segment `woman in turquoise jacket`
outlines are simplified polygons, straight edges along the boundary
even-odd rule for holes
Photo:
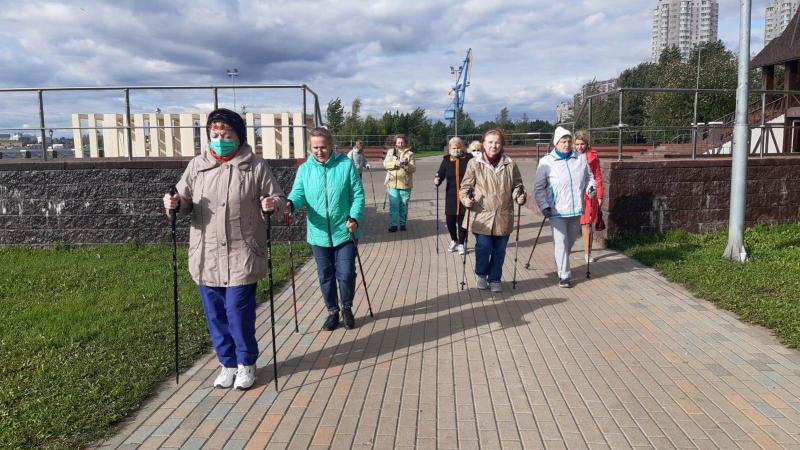
[[[347,156],[332,151],[333,137],[327,129],[315,128],[308,133],[312,156],[299,167],[292,190],[288,197],[291,212],[307,207],[307,241],[311,246],[316,261],[318,274],[324,301],[329,314],[323,326],[323,330],[332,331],[339,326],[339,296],[341,300],[342,317],[348,330],[355,327],[352,305],[355,292],[355,248],[353,240],[360,235],[359,225],[365,206],[363,187],[358,171]]]

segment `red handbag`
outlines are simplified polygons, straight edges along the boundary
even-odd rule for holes
[[[606,229],[606,225],[603,218],[602,210],[599,210],[597,216],[597,220],[595,226],[595,231],[602,231]]]

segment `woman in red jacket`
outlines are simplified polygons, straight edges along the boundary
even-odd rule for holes
[[[594,258],[589,257],[592,243],[590,241],[590,227],[597,222],[599,208],[602,204],[604,192],[599,158],[596,150],[592,149],[588,132],[582,130],[575,133],[574,144],[575,150],[586,157],[590,169],[594,177],[597,188],[597,196],[592,200],[584,193],[584,212],[580,219],[586,262],[594,262]]]

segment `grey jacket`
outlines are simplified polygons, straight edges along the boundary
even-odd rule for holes
[[[189,270],[194,281],[199,285],[218,287],[240,286],[255,283],[265,275],[267,270],[265,257],[266,225],[261,216],[260,197],[271,196],[277,199],[276,214],[285,208],[285,194],[266,161],[253,153],[248,144],[243,144],[239,152],[231,161],[224,163],[213,157],[207,149],[191,160],[176,187],[181,198],[179,216],[191,215],[189,255]]]

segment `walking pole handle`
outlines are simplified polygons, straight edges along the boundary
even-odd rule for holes
[[[175,185],[171,185],[168,191],[168,194],[172,197],[178,194],[177,188]],[[176,214],[180,206],[180,196],[178,200],[178,204],[175,209],[170,209],[170,213],[172,214]]]

